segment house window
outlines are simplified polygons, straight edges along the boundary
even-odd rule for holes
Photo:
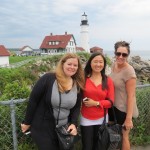
[[[69,42],[70,44],[71,47],[71,41]]]
[[[55,45],[55,42],[54,41],[50,41],[49,44],[50,45]]]
[[[70,41],[70,46],[73,46],[73,41]]]

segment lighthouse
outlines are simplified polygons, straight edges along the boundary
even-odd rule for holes
[[[84,11],[84,13],[81,17],[81,25],[80,23],[81,29],[81,33],[80,31],[81,35],[81,38],[80,41],[81,39],[80,43],[81,41],[80,45],[86,52],[90,52],[89,45],[89,33],[88,29],[89,25],[88,23],[87,16],[85,13]]]

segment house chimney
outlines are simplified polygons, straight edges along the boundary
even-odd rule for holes
[[[65,35],[67,35],[67,32],[65,32]]]
[[[50,33],[51,36],[54,34]]]

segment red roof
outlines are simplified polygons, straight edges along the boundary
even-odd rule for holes
[[[64,33],[66,34],[64,35],[52,35],[52,34],[48,36],[45,37],[40,47],[42,50],[42,48],[49,49],[54,49],[52,48],[56,49],[61,48],[66,48],[67,45],[71,38],[73,37],[74,40],[74,36],[71,34]],[[48,42],[59,42],[56,44],[51,44]]]
[[[86,51],[81,47],[76,47],[76,50],[79,51]]]
[[[96,46],[89,49],[91,50],[89,51],[94,52],[98,52],[98,51],[102,53],[103,53],[103,49],[99,47]]]
[[[0,56],[10,56],[10,54],[8,50],[2,45],[0,45]]]

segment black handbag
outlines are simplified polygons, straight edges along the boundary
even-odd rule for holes
[[[58,138],[60,146],[64,148],[62,149],[69,150],[72,146],[73,148],[74,142],[74,137],[76,136],[70,135],[70,134],[67,130],[69,126],[69,124],[65,124],[67,125],[64,125],[60,127],[56,127],[56,131]]]
[[[59,96],[60,100],[59,105],[59,110],[57,118],[57,122],[55,131],[56,131],[58,138],[60,147],[61,147],[65,150],[70,150],[68,149],[72,148],[75,143],[76,142],[78,141],[80,136],[79,135],[78,133],[76,136],[70,134],[67,130],[70,124],[68,123],[62,126],[58,127],[58,122],[60,111],[61,99],[61,95],[59,91]]]
[[[98,139],[97,143],[96,150],[112,150],[121,149],[122,143],[122,125],[117,124],[116,116],[115,113],[112,101],[110,99],[106,99],[109,100],[111,102],[112,106],[113,113],[114,117],[114,124],[110,124],[106,123],[106,110],[104,107],[104,119],[103,123],[100,127],[98,131]]]

